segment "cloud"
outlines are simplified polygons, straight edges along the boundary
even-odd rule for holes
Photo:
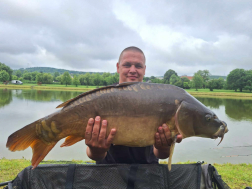
[[[233,69],[238,68],[251,69],[252,56],[250,56],[252,48],[252,2],[243,0],[239,1],[196,1],[192,2],[184,0],[180,1],[167,1],[163,0],[157,1],[150,0],[142,1],[69,1],[11,1],[0,2],[2,9],[0,15],[0,38],[0,61],[8,65],[13,69],[40,66],[47,66],[75,70],[116,72],[115,64],[121,51],[126,47],[134,45],[140,47],[145,53],[147,60],[146,76],[161,76],[169,69],[173,69],[180,75],[191,75],[199,69],[208,69],[211,74],[227,75]]]

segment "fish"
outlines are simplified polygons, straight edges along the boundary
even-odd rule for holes
[[[111,129],[115,128],[117,131],[113,141],[113,145],[122,145],[132,147],[143,147],[155,144],[155,134],[159,126],[166,123],[170,130],[172,142],[170,149],[170,154],[168,162],[168,167],[171,171],[171,164],[177,136],[178,134],[182,135],[182,139],[194,136],[214,139],[221,138],[221,142],[228,131],[227,124],[219,119],[217,115],[183,89],[170,84],[156,84],[140,82],[129,82],[116,85],[98,88],[81,94],[80,95],[61,104],[56,107],[61,109],[24,127],[10,135],[5,146],[11,151],[17,151],[24,150],[31,146],[33,154],[31,161],[33,168],[37,167],[38,165],[59,141],[65,137],[65,140],[61,147],[67,147],[85,139],[85,132],[87,124],[89,118],[93,118],[100,115],[101,119],[106,119],[108,123],[106,136],[107,138]]]

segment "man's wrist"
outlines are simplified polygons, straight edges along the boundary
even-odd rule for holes
[[[97,161],[101,160],[105,158],[107,154],[107,152],[103,152],[94,150],[89,147],[88,146],[86,152],[88,157],[93,160]]]

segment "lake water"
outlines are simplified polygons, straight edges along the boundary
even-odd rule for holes
[[[199,100],[216,113],[219,118],[227,123],[229,131],[225,136],[221,144],[218,146],[220,139],[215,140],[195,137],[184,139],[180,144],[176,144],[173,159],[173,163],[184,161],[197,161],[202,160],[209,163],[223,163],[227,162],[234,163],[252,163],[252,100],[227,99],[209,98],[204,98],[200,97]],[[80,94],[80,92],[52,91],[20,90],[0,89],[0,158],[14,159],[21,158],[31,159],[32,155],[32,151],[30,147],[24,151],[11,152],[5,147],[8,136],[17,130],[32,122],[56,111],[55,107],[61,103]],[[85,151],[86,149],[85,142],[82,141],[70,147],[60,148],[60,144],[64,141],[60,140],[50,153],[46,156],[45,160],[90,160],[86,155]]]

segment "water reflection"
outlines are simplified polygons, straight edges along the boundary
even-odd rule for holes
[[[197,97],[197,99],[207,106],[211,108],[219,109],[221,105],[222,106],[225,106],[225,112],[229,117],[238,121],[245,120],[252,120],[252,100],[242,99],[227,99],[209,98]]]
[[[0,108],[5,106],[11,103],[12,99],[12,95],[11,90],[6,89],[2,89],[1,91],[0,89]]]
[[[208,107],[217,109],[222,105],[224,105],[223,99],[213,98],[207,98],[195,97],[200,101],[204,104],[204,105]]]
[[[3,106],[8,104],[12,101],[12,97],[15,97],[22,100],[26,100],[44,102],[48,102],[61,100],[63,102],[75,97],[82,93],[83,92],[79,92],[59,91],[52,91],[32,90],[22,90],[18,89],[16,90],[4,89],[0,89],[0,107],[4,107]]]
[[[225,102],[225,111],[228,116],[234,119],[239,121],[244,120],[252,120],[252,101],[250,100],[236,100],[226,99]]]

